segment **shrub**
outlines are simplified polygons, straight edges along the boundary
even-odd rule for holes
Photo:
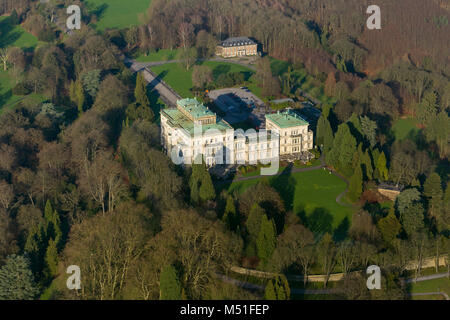
[[[27,95],[31,92],[29,88],[27,88],[25,84],[21,82],[22,83],[18,83],[15,87],[12,88],[12,92],[14,95],[21,96]]]

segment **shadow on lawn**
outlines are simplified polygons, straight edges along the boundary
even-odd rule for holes
[[[103,3],[103,4],[96,7],[92,10],[89,12],[97,17],[97,19],[101,19],[105,14],[105,13],[109,6],[107,3]]]
[[[14,27],[10,23],[10,19],[9,17],[0,21],[0,47],[7,47],[13,44],[20,36],[22,32],[14,31],[13,32]]]
[[[291,163],[284,169],[282,173],[274,178],[270,183],[271,187],[277,190],[284,203],[286,211],[289,211],[293,209],[293,205],[296,186],[297,182],[292,176],[293,163]]]
[[[350,225],[348,217],[345,217],[338,226],[334,230],[333,226],[334,218],[328,209],[321,207],[315,208],[312,213],[307,215],[304,208],[304,205],[299,205],[295,210],[296,215],[300,218],[303,224],[316,235],[319,239],[323,234],[328,233],[332,235],[334,240],[338,242],[343,240],[347,237]]]

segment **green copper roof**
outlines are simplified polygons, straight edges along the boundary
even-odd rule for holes
[[[182,99],[177,101],[178,106],[182,108],[186,111],[191,114],[191,116],[195,119],[201,118],[207,116],[214,116],[215,114],[194,98],[195,99],[187,98],[186,99]]]
[[[188,118],[181,112],[177,109],[164,109],[160,112],[165,115],[168,120],[173,127],[179,127],[186,130],[190,135],[194,135],[194,122]],[[216,129],[220,131],[225,131],[232,128],[228,123],[220,119],[216,123],[212,124],[202,124],[202,134],[207,130],[212,129]],[[215,114],[210,111],[213,115]]]
[[[271,114],[266,114],[266,118],[270,120],[275,123],[275,124],[281,128],[286,128],[300,126],[305,125],[309,125],[309,123],[301,117],[301,116],[294,112],[287,110],[288,111],[279,112]]]

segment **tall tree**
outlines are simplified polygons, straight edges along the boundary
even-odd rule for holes
[[[327,153],[331,148],[332,147],[333,139],[333,132],[330,123],[328,119],[329,109],[326,111],[324,110],[321,115],[318,121],[317,126],[316,144],[320,146],[321,145],[323,144],[323,152]]]
[[[379,220],[377,225],[380,231],[384,241],[388,244],[392,244],[392,242],[397,236],[400,232],[402,227],[395,214],[392,210],[386,217]]]
[[[326,287],[329,279],[329,276],[334,268],[336,261],[336,252],[337,254],[336,246],[331,235],[329,233],[325,233],[320,241],[317,249],[319,254],[321,266],[324,273],[326,275],[324,283],[324,287]]]
[[[381,181],[387,181],[389,178],[388,171],[386,165],[386,158],[383,150],[380,155],[379,155],[377,159],[376,166],[374,174],[374,177],[380,180]]]
[[[354,172],[354,173],[350,179],[349,184],[349,192],[348,190],[349,198],[353,201],[357,201],[362,193],[362,189],[363,179],[361,167],[362,166],[358,165],[357,166]]]
[[[265,264],[269,260],[273,253],[275,249],[276,245],[276,229],[274,221],[272,219],[268,219],[265,213],[262,217],[261,222],[260,229],[257,240],[256,245],[258,256]]]
[[[12,255],[7,258],[6,264],[1,267],[0,272],[0,300],[30,300],[35,299],[39,291],[34,279],[29,260],[23,256]]]
[[[136,80],[136,84],[134,94],[137,103],[146,108],[150,108],[150,103],[147,94],[147,83],[142,72],[138,72],[137,75]]]
[[[351,166],[352,162],[353,156],[356,150],[356,140],[351,133],[349,128],[347,124],[343,123],[344,124],[339,125],[338,130],[335,136],[331,150],[327,153],[326,159],[328,163],[343,171],[345,175],[352,172]]]
[[[429,207],[431,215],[435,218],[438,214],[439,210],[441,210],[443,193],[440,176],[436,172],[432,172],[427,178],[424,184],[424,194],[429,200]]]
[[[58,254],[57,243],[54,239],[49,239],[49,244],[46,251],[45,258],[45,262],[44,275],[47,279],[51,280],[53,278],[57,276],[58,270]]]
[[[285,276],[283,275],[279,275],[274,278],[270,280],[266,286],[265,291],[264,298],[267,300],[289,300],[290,298],[290,288],[287,280]]]
[[[160,278],[160,300],[180,300],[181,298],[182,289],[180,281],[179,281],[176,269],[171,265],[164,268],[161,273]]]
[[[222,218],[222,220],[227,226],[230,230],[234,230],[237,224],[238,223],[236,214],[236,210],[233,197],[231,195],[227,195],[226,204],[224,214]]]

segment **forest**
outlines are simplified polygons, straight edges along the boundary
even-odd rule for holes
[[[326,275],[319,288],[337,288],[336,299],[410,299],[402,278],[422,276],[425,260],[434,260],[433,272],[448,272],[450,265],[450,214],[449,161],[450,123],[449,2],[444,0],[378,0],[383,16],[382,31],[365,29],[367,1],[347,0],[220,0],[152,0],[149,8],[139,16],[139,24],[124,28],[95,29],[93,25],[102,17],[101,9],[82,1],[0,0],[0,12],[8,25],[20,27],[37,39],[35,47],[21,47],[0,28],[0,74],[13,80],[10,94],[19,98],[13,107],[3,108],[6,97],[0,96],[0,299],[141,299],[145,300],[214,299],[254,299],[283,300],[301,298],[291,293],[293,288],[318,288],[307,280],[310,274]],[[321,114],[314,135],[316,149],[327,165],[348,181],[347,205],[354,211],[345,230],[316,232],[317,223],[292,206],[292,178],[288,175],[279,176],[281,189],[262,181],[238,193],[221,188],[204,163],[185,168],[174,165],[161,146],[158,119],[160,105],[141,74],[135,74],[123,63],[124,56],[136,57],[167,49],[180,50],[183,68],[195,68],[195,87],[206,87],[213,77],[207,67],[194,66],[197,59],[210,58],[219,39],[244,35],[257,40],[264,55],[257,63],[254,77],[263,97],[299,97],[300,73],[307,72],[334,103],[320,103]],[[67,4],[79,4],[83,14],[82,29],[66,34],[60,24]],[[364,271],[371,263],[382,267],[382,290],[368,291]],[[81,267],[82,289],[68,291],[66,268],[72,264]],[[375,190],[383,182],[403,187],[395,201],[388,201]],[[270,279],[244,278],[233,270],[233,266],[277,274]],[[221,275],[263,285],[263,290],[250,291],[222,280]],[[417,129],[400,138],[393,128],[405,119],[412,119]],[[285,62],[288,67],[273,71],[269,57]],[[233,85],[243,83],[243,74],[228,75]],[[344,273],[343,280],[334,283],[328,280],[333,273]],[[290,275],[300,275],[304,281],[290,282]],[[317,210],[317,219],[334,214]]]

